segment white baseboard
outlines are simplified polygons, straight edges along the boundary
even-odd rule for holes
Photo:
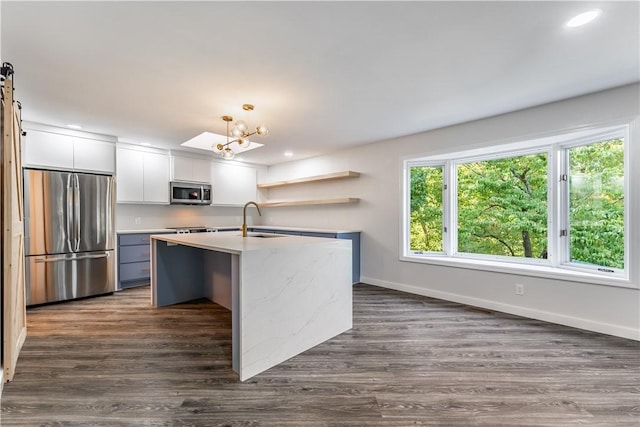
[[[632,328],[589,320],[545,311],[518,306],[472,297],[445,292],[430,289],[417,286],[391,282],[363,276],[361,282],[367,284],[400,291],[459,303],[483,308],[529,318],[576,328],[629,339],[633,340],[640,341],[640,330]]]

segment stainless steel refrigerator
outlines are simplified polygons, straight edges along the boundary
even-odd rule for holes
[[[110,176],[81,173],[24,169],[24,195],[26,302],[26,306],[114,292],[115,288],[114,265],[114,208],[115,204],[114,179]]]

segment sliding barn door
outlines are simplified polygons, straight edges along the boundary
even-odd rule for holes
[[[2,193],[2,329],[2,361],[4,372],[4,381],[12,381],[19,353],[26,337],[26,314],[23,233],[23,197],[21,173],[21,128],[20,109],[13,97],[13,68],[5,62],[2,69],[5,76],[3,87],[2,132],[1,169]]]

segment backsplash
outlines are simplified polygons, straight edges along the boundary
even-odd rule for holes
[[[242,208],[240,207],[159,205],[129,204],[116,204],[116,230],[122,230],[153,229],[169,227],[194,226],[240,226],[242,222]],[[254,208],[248,208],[247,213],[247,221],[248,225],[257,224],[262,224],[261,219]]]

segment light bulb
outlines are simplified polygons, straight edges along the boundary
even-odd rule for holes
[[[246,131],[248,127],[245,121],[240,120],[235,123],[235,129],[239,129],[240,131],[244,132]]]
[[[250,141],[244,138],[238,138],[237,141],[238,146],[242,148],[245,148],[249,146],[250,145]]]
[[[222,144],[218,143],[217,145],[214,145],[211,147],[218,151],[222,151],[223,149],[224,148]]]
[[[228,160],[233,159],[235,155],[235,154],[232,149],[231,149],[228,147],[226,147],[222,153],[222,158]]]
[[[268,127],[264,124],[260,124],[256,129],[256,133],[259,135],[264,136],[268,135],[270,131],[269,131]]]
[[[234,127],[231,131],[231,133],[232,137],[237,138],[242,137],[244,133],[245,132],[241,129],[237,127]]]

